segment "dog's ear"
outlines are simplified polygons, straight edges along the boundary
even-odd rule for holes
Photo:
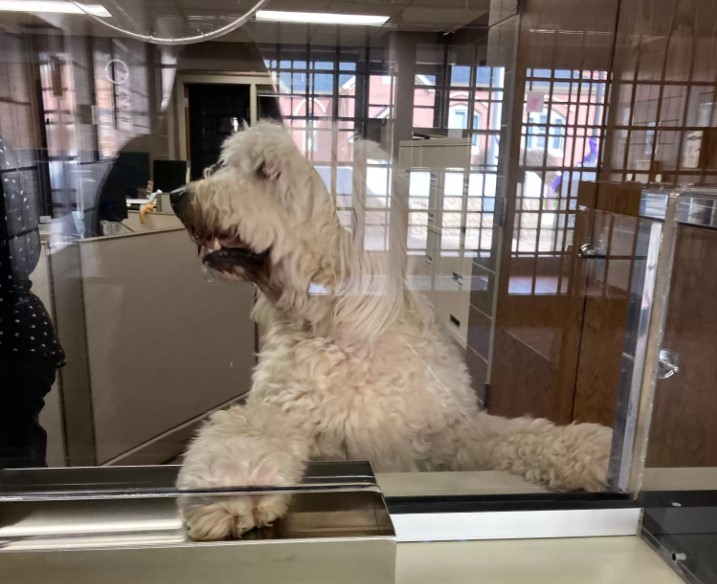
[[[244,131],[238,132],[227,139],[223,146],[221,156],[228,166],[239,168],[247,174],[254,173],[256,177],[265,180],[277,180],[294,156],[297,151],[295,143],[284,127],[269,122],[261,121],[251,127],[246,127]]]

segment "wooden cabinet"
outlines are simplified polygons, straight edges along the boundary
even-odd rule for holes
[[[609,211],[637,213],[640,190],[639,185],[623,185],[582,183],[580,195],[580,204],[595,206],[599,212],[577,212],[572,246],[565,253],[529,259],[504,254],[499,285],[494,356],[492,364],[490,409],[493,413],[512,416],[528,414],[547,417],[558,423],[591,422],[613,425],[623,343],[627,318],[628,299],[638,218],[627,215],[614,214]],[[592,243],[595,256],[580,252],[581,244]]]

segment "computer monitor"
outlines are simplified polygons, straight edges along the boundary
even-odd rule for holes
[[[121,221],[128,217],[126,198],[136,198],[138,190],[146,187],[150,177],[150,158],[148,152],[132,152],[122,151],[114,160],[112,166],[101,187],[98,204],[98,220]]]
[[[153,163],[153,177],[154,189],[167,193],[185,185],[187,181],[187,170],[188,166],[187,161],[181,160],[155,160]]]

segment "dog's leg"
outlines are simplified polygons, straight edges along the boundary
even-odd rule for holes
[[[597,424],[573,424],[566,426],[558,426],[544,419],[519,418],[509,419],[482,413],[462,423],[458,436],[463,445],[458,447],[477,467],[504,470],[520,475],[532,482],[540,483],[559,490],[577,490],[598,491],[606,488],[608,466],[612,435],[611,429]]]
[[[187,490],[253,486],[292,486],[299,483],[309,456],[310,437],[298,421],[290,414],[277,407],[265,404],[250,404],[215,413],[200,431],[186,453],[178,479],[178,488]],[[190,537],[196,540],[215,540],[238,536],[255,527],[269,526],[286,512],[289,498],[285,495],[256,495],[238,496],[206,495],[180,497],[179,508]]]

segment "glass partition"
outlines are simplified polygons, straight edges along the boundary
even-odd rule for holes
[[[581,206],[577,215],[575,231],[576,241],[581,243],[577,252],[581,279],[571,285],[571,295],[577,299],[578,310],[582,310],[582,326],[587,332],[582,335],[577,374],[579,378],[592,377],[592,383],[581,382],[577,393],[581,412],[596,411],[602,416],[612,419],[613,432],[609,477],[612,487],[619,492],[628,492],[633,471],[639,467],[634,457],[637,415],[642,395],[649,329],[655,302],[656,259],[659,253],[662,224],[655,219],[608,212]]]
[[[603,114],[606,72],[530,69],[528,85],[515,89],[515,14],[490,15],[485,3],[465,3],[444,13],[436,6],[365,3],[336,16],[258,11],[266,2],[153,3],[115,0],[90,8],[67,2],[56,13],[4,11],[0,37],[0,170],[2,177],[0,352],[3,398],[0,449],[2,497],[41,501],[68,488],[72,497],[94,498],[91,491],[146,495],[154,491],[173,497],[226,489],[260,502],[267,488],[304,490],[314,461],[369,461],[381,482],[400,485],[392,494],[481,494],[489,472],[492,493],[625,492],[634,394],[623,390],[639,372],[616,374],[604,391],[569,416],[532,417],[530,408],[506,418],[491,400],[491,372],[499,365],[544,381],[541,369],[494,348],[502,247],[515,236],[503,231],[510,171],[509,148],[522,149],[540,177],[522,186],[524,220],[515,233],[516,250],[528,244],[559,273],[542,289],[536,284],[517,295],[528,301],[512,324],[526,336],[545,333],[532,317],[568,306],[579,328],[587,299],[607,300],[617,317],[612,336],[637,356],[643,349],[635,316],[650,299],[643,274],[650,269],[651,223],[592,212],[577,219],[576,183],[595,176],[597,142],[585,134]],[[199,512],[198,521],[226,526],[197,532],[196,539],[218,539],[271,523],[286,512],[286,505],[255,505],[239,511]],[[549,156],[566,158],[568,175],[549,170]],[[73,467],[103,467],[88,478],[70,472]],[[165,466],[162,485],[153,484],[151,467]],[[547,87],[545,109],[527,103]],[[581,331],[561,346],[579,347]],[[516,110],[523,133],[511,131]],[[612,447],[612,481],[607,480]]]

